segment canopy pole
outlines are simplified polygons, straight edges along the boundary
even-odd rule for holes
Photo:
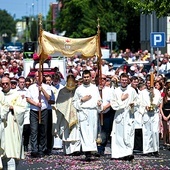
[[[97,44],[98,48],[97,46],[98,54],[98,84],[100,87],[100,85],[102,81],[102,74],[101,61],[102,63],[101,59],[102,55],[100,47],[100,24],[99,23],[100,19],[98,17],[97,22],[98,22],[97,29],[98,29],[97,31],[98,43]],[[100,113],[100,121],[102,127],[103,124],[103,113]],[[100,89],[100,95],[102,99],[102,89],[98,88]]]
[[[39,65],[38,74],[39,76],[38,85],[41,86],[42,82],[41,83],[42,79],[42,66],[43,64],[40,59],[41,57],[40,55],[39,57]],[[39,25],[38,23],[39,29],[39,40],[41,44],[41,39],[42,25],[42,14],[40,14],[38,15]],[[38,116],[39,124],[41,124],[41,108],[39,108]],[[41,102],[41,92],[39,89],[39,102]]]

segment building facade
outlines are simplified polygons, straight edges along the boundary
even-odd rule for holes
[[[147,50],[151,51],[153,50],[153,54],[157,49],[152,49],[150,45],[150,33],[153,32],[165,32],[166,42],[166,46],[162,48],[159,48],[159,51],[163,54],[167,52],[169,55],[170,53],[170,17],[165,17],[157,18],[155,13],[153,13],[149,15],[142,15],[141,13],[140,20],[140,35],[141,49],[144,50],[148,49]]]

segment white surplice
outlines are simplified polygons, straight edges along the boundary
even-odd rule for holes
[[[58,149],[58,148],[62,148],[62,141],[58,136],[57,134],[56,136],[55,128],[57,120],[56,109],[57,111],[56,104],[51,104],[52,112],[52,135],[54,136],[53,147],[53,148]],[[58,95],[59,91],[64,87],[61,85],[60,86],[58,89],[54,86],[52,84],[50,87],[52,92],[51,97],[51,99],[55,101],[56,102]]]
[[[2,169],[3,168],[2,163],[1,157],[3,157],[4,153],[4,151],[2,147],[1,148],[1,143],[4,143],[4,125],[3,120],[4,118],[2,114],[2,108],[4,104],[4,100],[5,100],[4,95],[1,90],[0,92],[0,169]]]
[[[4,150],[6,157],[9,158],[23,159],[24,157],[24,152],[22,142],[22,135],[24,119],[24,115],[27,108],[26,102],[25,101],[16,91],[12,90],[8,91],[10,92],[4,94],[5,96],[5,106],[2,107],[2,113],[4,120],[3,119],[4,127],[4,141],[5,142],[1,143],[1,146]],[[13,116],[11,112],[9,112],[9,106],[13,106],[14,114],[13,112]]]
[[[153,97],[154,110],[152,111],[147,111],[146,107],[149,106],[150,106],[151,102],[150,101],[150,93],[146,88],[144,91],[143,89],[139,95],[139,102],[140,108],[139,106],[139,111],[142,115],[142,122],[143,140],[143,153],[145,154],[159,151],[159,107],[161,103],[162,99],[160,92],[156,89],[154,89],[154,99]]]
[[[86,85],[82,84],[76,89],[75,94],[73,100],[73,104],[77,111],[79,126],[80,124],[80,133],[82,149],[83,152],[92,151],[97,151],[96,139],[97,137],[97,130],[98,114],[101,110],[101,108],[97,106],[97,101],[101,99],[98,88],[93,84]],[[81,98],[87,95],[91,95],[92,97],[91,99],[85,102],[81,102]]]
[[[138,96],[136,92],[132,87],[128,86],[127,88],[117,87],[119,88],[114,89],[111,97],[111,107],[115,110],[116,110],[114,118],[111,136],[112,136],[111,151],[112,152],[111,155],[112,158],[121,158],[127,156],[132,155],[133,151],[134,143],[134,112],[135,114],[137,108]],[[128,98],[123,101],[121,99],[122,94],[125,94],[128,93]],[[135,106],[132,108],[128,105],[132,103],[134,103]]]

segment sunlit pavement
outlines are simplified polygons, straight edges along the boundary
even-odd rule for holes
[[[19,162],[18,170],[97,170],[95,169],[104,170],[113,170],[117,169],[124,170],[124,169],[129,170],[161,170],[166,170],[170,169],[170,152],[169,148],[162,148],[162,145],[160,145],[160,149],[159,156],[157,156],[159,157],[136,154],[135,153],[133,161],[117,160],[112,160],[111,157],[110,153],[110,149],[108,146],[106,149],[105,155],[101,157],[98,157],[92,156],[90,161],[89,162],[85,161],[85,155],[81,154],[80,156],[65,156],[63,153],[62,149],[57,150],[53,150],[51,155],[40,158],[31,158],[30,153],[30,152],[26,153],[26,159]]]

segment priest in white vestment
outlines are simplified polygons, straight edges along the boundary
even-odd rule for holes
[[[24,152],[22,142],[22,134],[23,128],[24,116],[26,108],[25,102],[20,95],[14,90],[10,90],[11,82],[10,84],[10,79],[6,77],[2,77],[2,92],[4,93],[5,101],[4,100],[5,105],[2,107],[1,114],[3,118],[4,128],[4,137],[3,135],[4,141],[2,142],[1,140],[1,146],[4,151],[4,155],[2,159],[3,161],[3,169],[9,169],[11,168],[13,170],[17,169],[17,161],[21,159],[24,159]]]
[[[80,136],[82,148],[82,151],[85,152],[86,157],[87,161],[89,161],[91,156],[91,152],[97,152],[97,146],[96,142],[97,136],[97,130],[98,114],[102,109],[102,104],[101,99],[98,88],[97,86],[91,83],[91,74],[89,70],[84,70],[82,75],[83,77],[83,84],[78,87],[75,92],[75,94],[73,100],[73,104],[77,111],[79,126],[80,124]]]
[[[77,113],[75,108],[74,107],[72,102],[75,91],[75,87],[76,88],[74,75],[68,75],[67,78],[67,82],[66,87],[62,88],[59,92],[58,97],[56,101],[56,105],[57,111],[56,110],[57,118],[56,127],[56,131],[59,136],[62,140],[63,141],[63,145],[64,153],[68,155],[69,154],[75,154],[79,152],[80,152],[80,145],[81,147],[80,138],[80,134],[78,122]]]
[[[4,104],[4,95],[2,91],[0,91],[0,169],[2,169],[3,168],[2,163],[1,157],[3,157],[4,151],[1,147],[1,143],[5,142],[3,141],[4,135],[4,127],[3,118],[4,120],[2,113],[2,108]]]
[[[150,94],[151,96],[150,85],[150,81],[149,78],[146,82],[147,89],[142,90],[139,95],[139,99],[140,101],[139,106],[140,104],[139,111],[142,115],[142,122],[143,140],[143,153],[146,154],[151,153],[156,156],[158,155],[159,149],[159,107],[162,101],[162,98],[160,93],[158,89],[153,88],[153,98],[151,101]],[[154,109],[150,110],[151,102],[152,101],[153,108]]]
[[[120,77],[120,87],[117,88],[113,90],[113,93],[111,97],[111,107],[115,110],[116,110],[114,118],[112,131],[111,135],[112,139],[111,146],[111,158],[116,159],[120,159],[131,160],[135,157],[133,156],[134,140],[134,134],[135,130],[134,125],[134,114],[137,108],[136,105],[137,107],[138,96],[134,88],[128,86],[128,75],[124,73],[122,73]]]

